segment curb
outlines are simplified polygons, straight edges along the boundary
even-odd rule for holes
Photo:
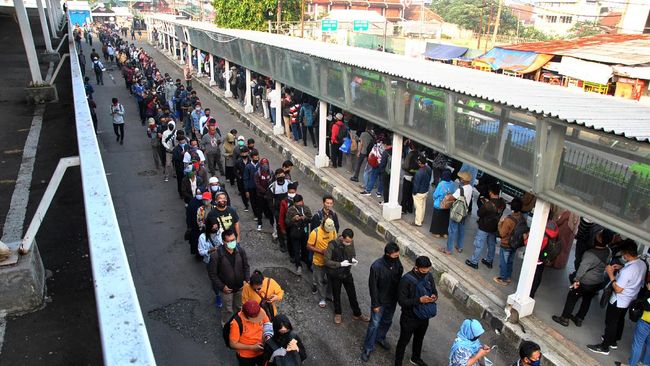
[[[256,114],[246,114],[238,102],[224,96],[221,89],[211,87],[206,79],[196,77],[192,80],[204,87],[241,122],[249,128],[267,144],[280,152],[284,159],[293,161],[295,169],[300,170],[323,190],[334,197],[338,208],[347,212],[387,241],[395,241],[402,249],[403,254],[413,261],[420,255],[427,255],[432,260],[434,277],[439,288],[467,309],[471,315],[483,320],[502,335],[510,353],[516,358],[519,344],[524,340],[533,340],[540,345],[543,350],[542,364],[546,365],[559,366],[596,366],[601,365],[581,349],[533,315],[525,318],[516,323],[506,322],[505,300],[490,296],[489,290],[463,276],[463,272],[447,263],[433,250],[421,245],[426,243],[424,236],[409,232],[407,228],[400,228],[399,220],[392,222],[386,221],[377,209],[359,200],[355,195],[354,190],[345,189],[345,183],[350,184],[345,177],[325,176],[329,171],[316,168],[313,157],[298,149],[294,149],[291,142],[282,135],[274,135],[271,123]],[[166,57],[177,67],[182,68],[170,55],[154,47],[161,54]],[[403,222],[400,226],[409,226]]]

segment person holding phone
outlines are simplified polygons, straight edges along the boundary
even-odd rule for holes
[[[465,319],[462,323],[456,338],[451,348],[449,356],[449,366],[480,366],[479,361],[485,357],[491,350],[489,346],[480,344],[479,337],[485,332],[480,322],[475,319]]]

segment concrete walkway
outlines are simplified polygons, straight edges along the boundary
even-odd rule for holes
[[[498,264],[491,270],[481,265],[478,271],[465,266],[464,261],[472,255],[474,234],[477,230],[475,218],[468,221],[464,240],[465,250],[462,254],[456,253],[452,256],[444,256],[436,250],[447,241],[435,238],[428,233],[432,208],[432,200],[427,200],[427,212],[422,229],[412,226],[413,215],[404,215],[402,220],[387,222],[383,219],[378,199],[374,196],[362,196],[358,194],[363,188],[348,179],[351,175],[349,162],[342,168],[317,170],[312,166],[317,150],[289,140],[282,136],[273,136],[271,122],[256,113],[244,115],[243,108],[237,101],[225,98],[221,89],[209,86],[209,77],[194,78],[217,98],[275,148],[294,161],[297,167],[329,191],[333,192],[343,207],[385,237],[396,239],[411,257],[421,253],[435,258],[435,266],[441,277],[441,282],[453,296],[484,318],[500,325],[505,317],[504,310],[506,296],[514,292],[523,256],[523,252],[516,258],[512,285],[505,287],[497,286],[491,279],[498,274]],[[515,343],[522,339],[532,339],[542,344],[547,359],[545,364],[566,365],[594,365],[609,364],[616,360],[625,360],[629,353],[634,324],[628,322],[624,336],[617,351],[612,350],[608,357],[587,352],[586,345],[599,342],[599,336],[604,328],[604,312],[595,301],[581,329],[573,326],[566,328],[553,322],[550,316],[561,312],[568,287],[567,274],[573,270],[571,257],[565,270],[546,269],[537,296],[534,315],[521,320],[520,325],[506,324],[503,330]],[[171,58],[169,54],[157,51],[161,55]]]

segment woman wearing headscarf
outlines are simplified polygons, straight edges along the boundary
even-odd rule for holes
[[[278,366],[281,365],[286,366],[301,365],[303,361],[307,358],[306,350],[300,338],[294,331],[289,319],[283,314],[278,314],[273,321],[273,336],[266,342],[264,355],[269,364]]]
[[[573,244],[574,239],[577,232],[580,219],[580,217],[574,213],[568,210],[557,207],[551,210],[551,211],[557,214],[555,220],[559,229],[559,235],[562,245],[562,249],[559,255],[551,262],[551,267],[558,269],[563,269],[566,267]]]
[[[451,348],[449,356],[449,366],[480,366],[479,361],[491,351],[490,346],[482,345],[478,338],[485,332],[479,321],[475,319],[465,319],[462,323],[456,338]]]
[[[456,191],[457,187],[456,183],[451,180],[452,172],[448,170],[444,170],[441,176],[441,180],[433,193],[434,207],[430,229],[430,231],[436,238],[447,237],[448,231],[450,212],[450,207],[445,206],[446,202],[445,197],[452,194]]]

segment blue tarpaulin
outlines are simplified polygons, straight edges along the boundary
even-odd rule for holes
[[[534,63],[539,53],[498,48],[493,48],[485,54],[477,59],[477,60],[490,65],[493,70],[503,69],[516,71],[523,70],[527,68]]]
[[[450,45],[434,43],[427,43],[425,53],[425,57],[430,59],[447,61],[453,59],[458,58],[462,56],[467,52],[468,48]]]

